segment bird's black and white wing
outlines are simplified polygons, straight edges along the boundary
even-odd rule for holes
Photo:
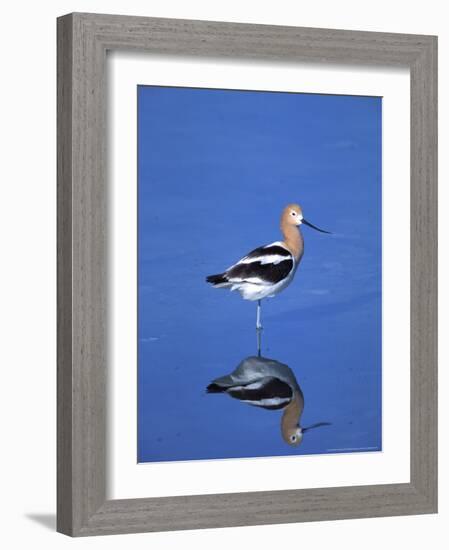
[[[278,283],[287,278],[294,268],[295,262],[294,258],[289,250],[281,242],[277,242],[258,248],[252,251],[238,262],[226,270],[225,275],[227,282],[234,284],[247,283],[259,285],[273,285]]]
[[[274,410],[281,409],[287,406],[291,401],[293,394],[292,388],[286,383],[275,377],[264,377],[255,381],[245,384],[233,386],[225,389],[224,392],[234,398],[251,405],[267,409]]]

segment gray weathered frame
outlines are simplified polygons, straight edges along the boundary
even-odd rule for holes
[[[58,18],[58,483],[57,530],[73,536],[203,528],[431,513],[437,510],[437,37],[430,36],[272,26],[75,13]],[[411,72],[411,452],[411,483],[333,488],[119,500],[106,500],[106,380],[108,359],[106,342],[107,312],[107,238],[106,127],[106,51],[123,49],[145,52],[279,60],[407,66]]]

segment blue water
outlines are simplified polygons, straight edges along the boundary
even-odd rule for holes
[[[381,450],[381,98],[138,86],[138,317],[138,462]],[[205,388],[212,379],[232,371],[244,357],[256,354],[255,303],[242,300],[238,293],[214,289],[204,282],[207,275],[221,272],[253,248],[280,239],[279,218],[282,208],[291,201],[301,204],[306,220],[333,233],[327,236],[302,225],[306,251],[292,284],[276,298],[263,300],[263,355],[291,366],[303,391],[305,403],[302,425],[328,421],[332,424],[306,433],[300,447],[288,447],[281,438],[279,423],[282,412],[257,409],[220,394],[205,394]]]

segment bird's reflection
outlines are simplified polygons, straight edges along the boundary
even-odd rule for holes
[[[284,441],[290,445],[296,446],[301,443],[305,432],[316,427],[330,425],[326,422],[322,422],[306,427],[301,427],[301,418],[304,408],[304,395],[292,370],[286,365],[278,361],[260,356],[251,356],[242,360],[235,370],[231,373],[213,380],[207,387],[207,393],[225,393],[231,397],[247,404],[271,410],[284,410],[281,420],[281,433]]]

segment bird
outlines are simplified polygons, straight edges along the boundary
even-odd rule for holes
[[[205,280],[215,288],[222,288],[239,291],[244,300],[257,301],[256,322],[256,331],[262,330],[261,315],[261,300],[267,297],[274,297],[287,287],[293,279],[304,252],[304,242],[300,226],[304,224],[322,233],[331,234],[330,232],[319,228],[306,220],[303,215],[302,208],[297,204],[288,204],[283,210],[281,215],[280,224],[283,240],[274,242],[254,249],[234,264],[221,273],[207,276]]]
[[[281,434],[284,441],[291,446],[297,446],[302,442],[304,433],[313,428],[321,426],[331,425],[327,422],[322,422],[306,427],[301,427],[300,422],[304,407],[304,395],[292,370],[286,365],[276,360],[258,356],[249,356],[242,360],[232,373],[215,379],[206,388],[206,393],[224,393],[235,399],[248,404],[270,410],[284,410],[281,420]]]

